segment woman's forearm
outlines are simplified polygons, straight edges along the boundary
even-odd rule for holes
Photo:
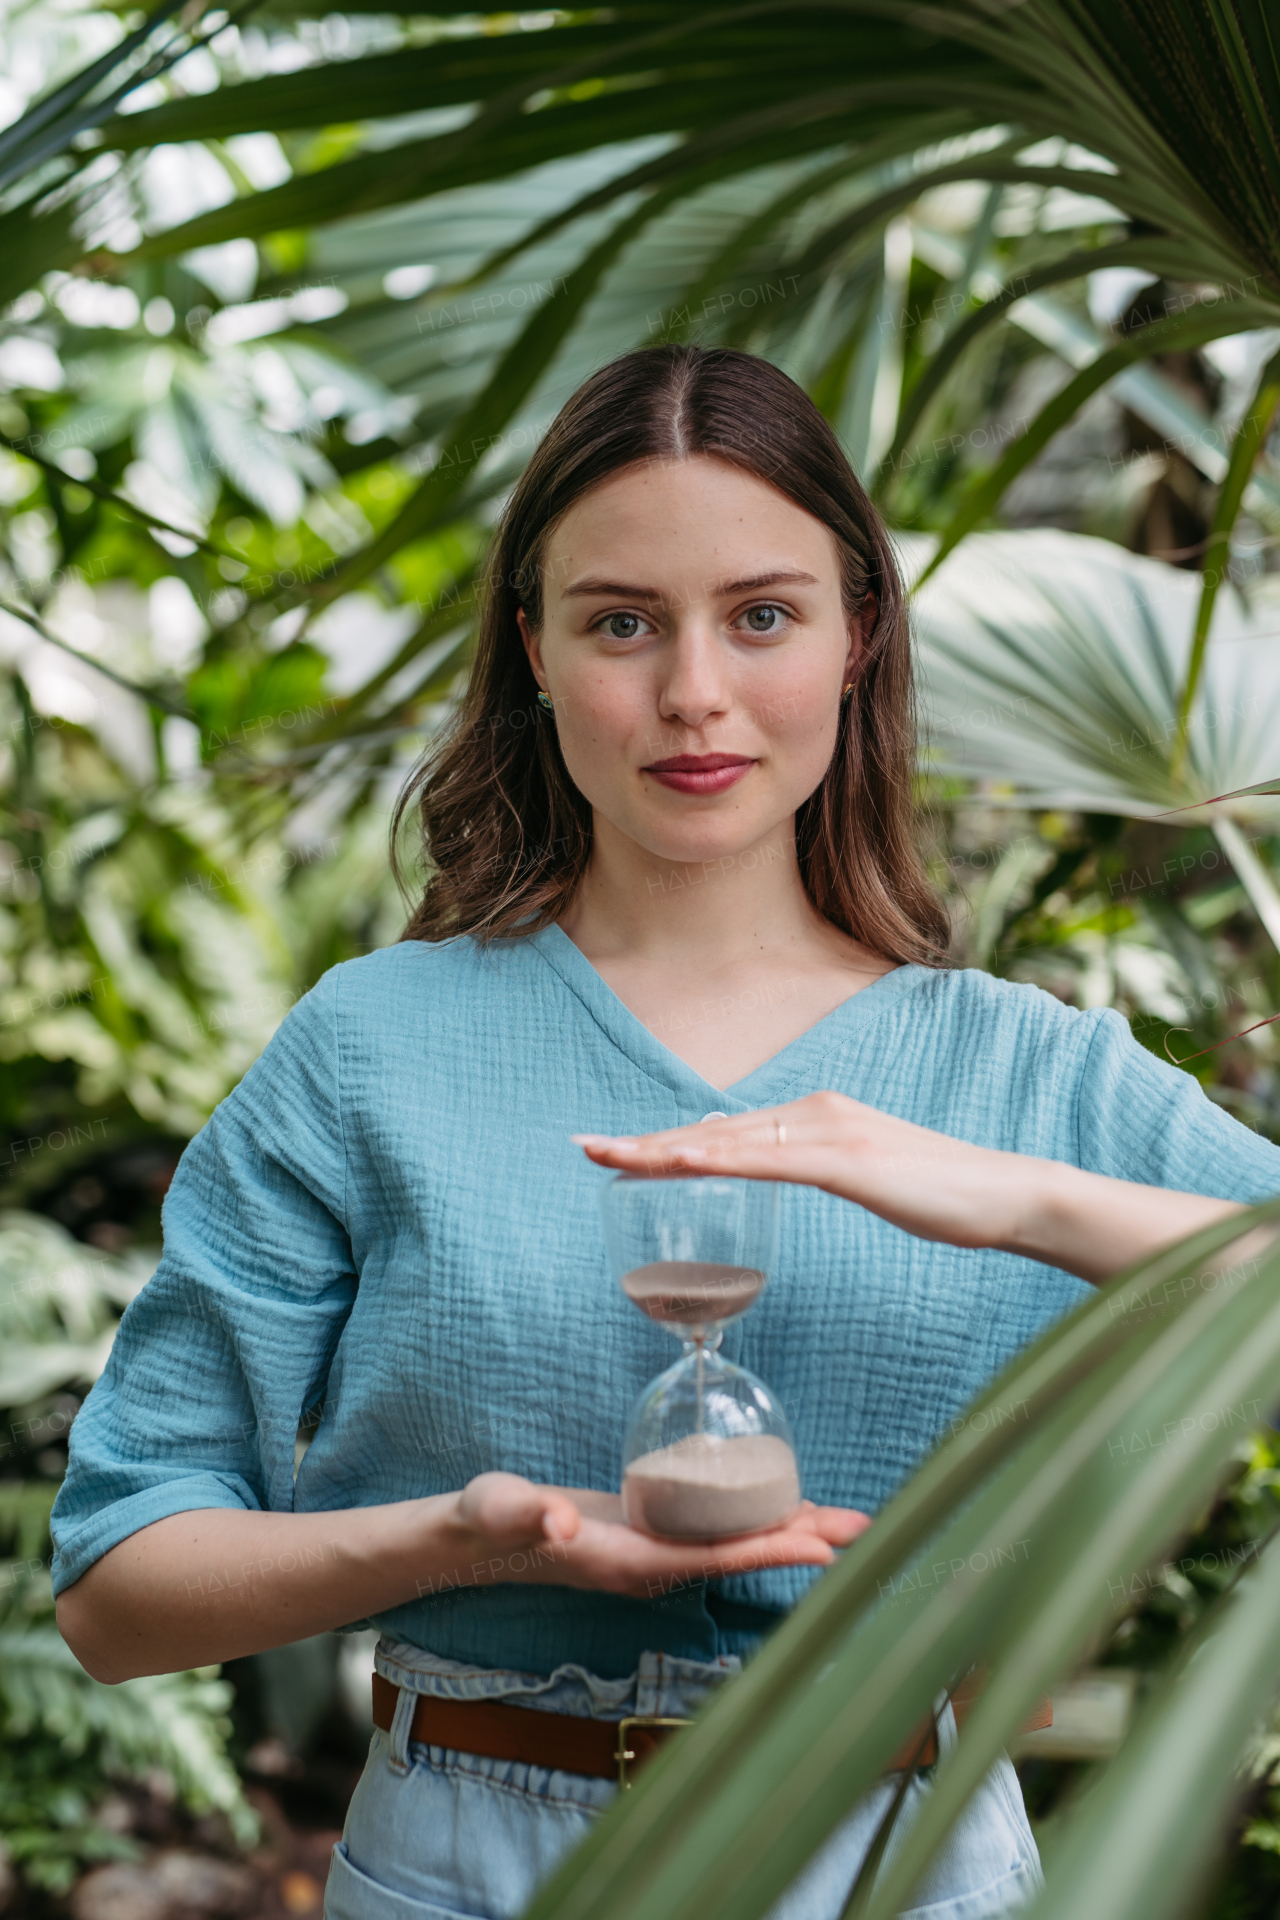
[[[1012,1222],[993,1244],[1005,1251],[1029,1255],[1098,1285],[1128,1266],[1242,1209],[1235,1203],[1118,1180],[1052,1161],[1024,1160],[1016,1181],[1004,1184],[1004,1213],[1014,1201]]]
[[[552,1584],[651,1598],[699,1579],[726,1576],[767,1565],[825,1565],[871,1521],[857,1510],[803,1505],[794,1518],[769,1532],[713,1543],[663,1541],[640,1533],[623,1523],[618,1495],[540,1485],[508,1472],[487,1472],[456,1493],[334,1512],[288,1513],[217,1509],[187,1511],[153,1523],[112,1548],[58,1598],[58,1624],[71,1649],[94,1677],[107,1682],[216,1663],[330,1630],[444,1591],[505,1582]]]
[[[1156,1188],[1087,1172],[1063,1163],[978,1145],[916,1125],[829,1091],[782,1106],[634,1139],[576,1136],[596,1163],[645,1174],[716,1173],[810,1184],[864,1207],[921,1238],[972,1248],[988,1247],[1030,1256],[1097,1284],[1131,1264],[1242,1208],[1232,1202]]]
[[[306,1514],[217,1509],[193,1510],[162,1519],[120,1542],[59,1597],[57,1618],[64,1637],[89,1672],[104,1682],[215,1663],[340,1626],[413,1599],[423,1583],[443,1573],[456,1494],[386,1506]]]

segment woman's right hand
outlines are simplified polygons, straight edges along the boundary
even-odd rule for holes
[[[437,1579],[436,1592],[452,1586],[513,1582],[560,1585],[651,1599],[695,1581],[787,1565],[826,1565],[872,1523],[869,1516],[851,1508],[819,1507],[805,1500],[791,1520],[773,1530],[709,1542],[660,1540],[634,1529],[624,1521],[620,1497],[591,1490],[541,1486],[508,1472],[488,1472],[472,1480],[457,1497],[459,1566]]]
[[[91,1674],[105,1682],[213,1664],[317,1634],[448,1590],[513,1581],[560,1585],[651,1598],[698,1580],[790,1564],[824,1565],[871,1523],[867,1516],[849,1509],[803,1506],[785,1527],[720,1542],[679,1544],[651,1538],[625,1525],[618,1496],[535,1484],[516,1475],[491,1471],[457,1492],[337,1511],[281,1512],[227,1508],[191,1508],[151,1523],[111,1548],[58,1598],[58,1621],[64,1637]]]

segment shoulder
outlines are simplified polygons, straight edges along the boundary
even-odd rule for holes
[[[1060,1049],[1082,1056],[1088,1053],[1101,1023],[1110,1016],[1123,1028],[1119,1015],[1108,1016],[1103,1009],[1083,1011],[1065,1005],[1053,995],[1034,984],[1001,980],[977,968],[935,969],[913,966],[898,970],[903,977],[899,991],[906,997],[918,1018],[925,1017],[936,1030],[938,1039],[951,1035],[959,1043],[995,1045],[1002,1051],[1030,1046]],[[886,984],[895,983],[897,976],[886,976]]]
[[[920,1123],[985,1144],[1056,1158],[1075,1158],[1077,1103],[1102,1013],[1072,1009],[1035,985],[999,980],[977,969],[937,970],[914,966],[887,977],[872,993],[885,993],[881,1020],[884,1102],[896,1111],[910,1112]]]
[[[523,955],[505,950],[524,946],[520,941],[485,949],[467,935],[439,943],[404,940],[331,968],[297,1007],[299,1012],[310,1003],[313,1017],[337,1019],[341,1024],[367,1016],[379,1019],[406,1011],[440,1014],[453,1014],[469,1002],[503,993],[514,969],[519,970]]]
[[[339,1059],[344,1082],[350,1087],[378,1061],[406,1059],[430,1063],[431,1073],[454,1071],[449,1064],[460,1051],[474,1063],[510,1041],[511,1033],[524,1027],[552,977],[527,939],[496,941],[486,946],[464,936],[436,944],[408,939],[332,968],[288,1018],[298,1016]]]
[[[1000,981],[976,970],[959,969],[924,982],[919,989],[926,1003],[939,1009],[939,1049],[950,1060],[964,1059],[973,1086],[1002,1087],[1022,1126],[1051,1144],[1038,1150],[1114,1177],[1247,1202],[1267,1197],[1280,1189],[1280,1149],[1218,1107],[1192,1074],[1159,1057],[1135,1037],[1126,1019],[1113,1008],[1079,1010],[1066,1006],[1036,986]],[[943,1034],[949,1021],[955,1049],[947,1056]]]
[[[420,1025],[456,1020],[468,996],[484,989],[484,958],[471,940],[434,944],[403,942],[339,964],[329,969],[290,1009],[237,1091],[251,1095],[267,1084],[298,1076],[319,1086],[337,1072],[340,1058],[353,1044],[361,1049],[373,1034],[396,1043]]]
[[[201,1153],[213,1151],[224,1159],[258,1155],[264,1145],[314,1186],[310,1170],[317,1160],[330,1156],[329,1185],[340,1184],[341,1141],[352,1115],[384,1111],[410,1071],[419,1094],[483,1086],[496,1054],[509,1044],[513,981],[526,975],[531,964],[523,941],[485,949],[467,937],[442,943],[402,942],[332,967],[291,1008],[260,1055],[197,1137]]]
[[[347,998],[369,998],[402,990],[407,985],[416,987],[427,980],[441,988],[485,974],[485,951],[468,935],[437,943],[406,939],[334,966],[324,977]]]

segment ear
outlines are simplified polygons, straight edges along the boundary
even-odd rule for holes
[[[524,610],[520,607],[517,611],[517,622],[523,644],[534,676],[540,689],[545,692],[549,690],[542,659],[540,636],[532,629]]]
[[[868,591],[857,614],[849,623],[850,642],[845,664],[844,683],[855,680],[864,666],[867,647],[879,615],[879,603],[874,593]]]

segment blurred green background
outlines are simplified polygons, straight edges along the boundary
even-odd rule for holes
[[[774,358],[815,397],[883,507],[919,595],[920,787],[932,871],[954,907],[956,961],[1041,985],[1076,1007],[1113,1006],[1244,1122],[1279,1139],[1280,910],[1280,801],[1239,789],[1280,786],[1280,477],[1270,443],[1280,331],[1280,172],[1273,136],[1232,111],[1232,70],[1206,5],[1163,25],[1164,74],[1130,9],[1023,7],[993,26],[980,9],[748,9],[717,16],[661,5],[520,14],[329,12],[294,4],[142,12],[42,0],[0,18],[0,981],[0,1715],[0,1902],[16,1913],[203,1912],[318,1913],[325,1854],[361,1753],[369,1648],[328,1639],[217,1673],[99,1688],[79,1671],[52,1626],[46,1523],[77,1405],[102,1366],[119,1315],[158,1258],[160,1203],[182,1147],[325,968],[396,938],[405,912],[388,874],[388,813],[401,781],[464,684],[487,530],[529,451],[577,382],[614,353],[671,338],[737,346]],[[1154,1672],[1277,1518],[1277,1439],[1272,1429],[1242,1445],[1236,1483],[1174,1565],[1123,1599],[1093,1665]],[[1216,1916],[1273,1914],[1280,1895],[1280,1734],[1257,1750],[1238,1848],[1213,1899]],[[1045,1822],[1088,1753],[1023,1761],[1032,1810]],[[1044,60],[1037,21],[1072,20],[1076,69]]]

